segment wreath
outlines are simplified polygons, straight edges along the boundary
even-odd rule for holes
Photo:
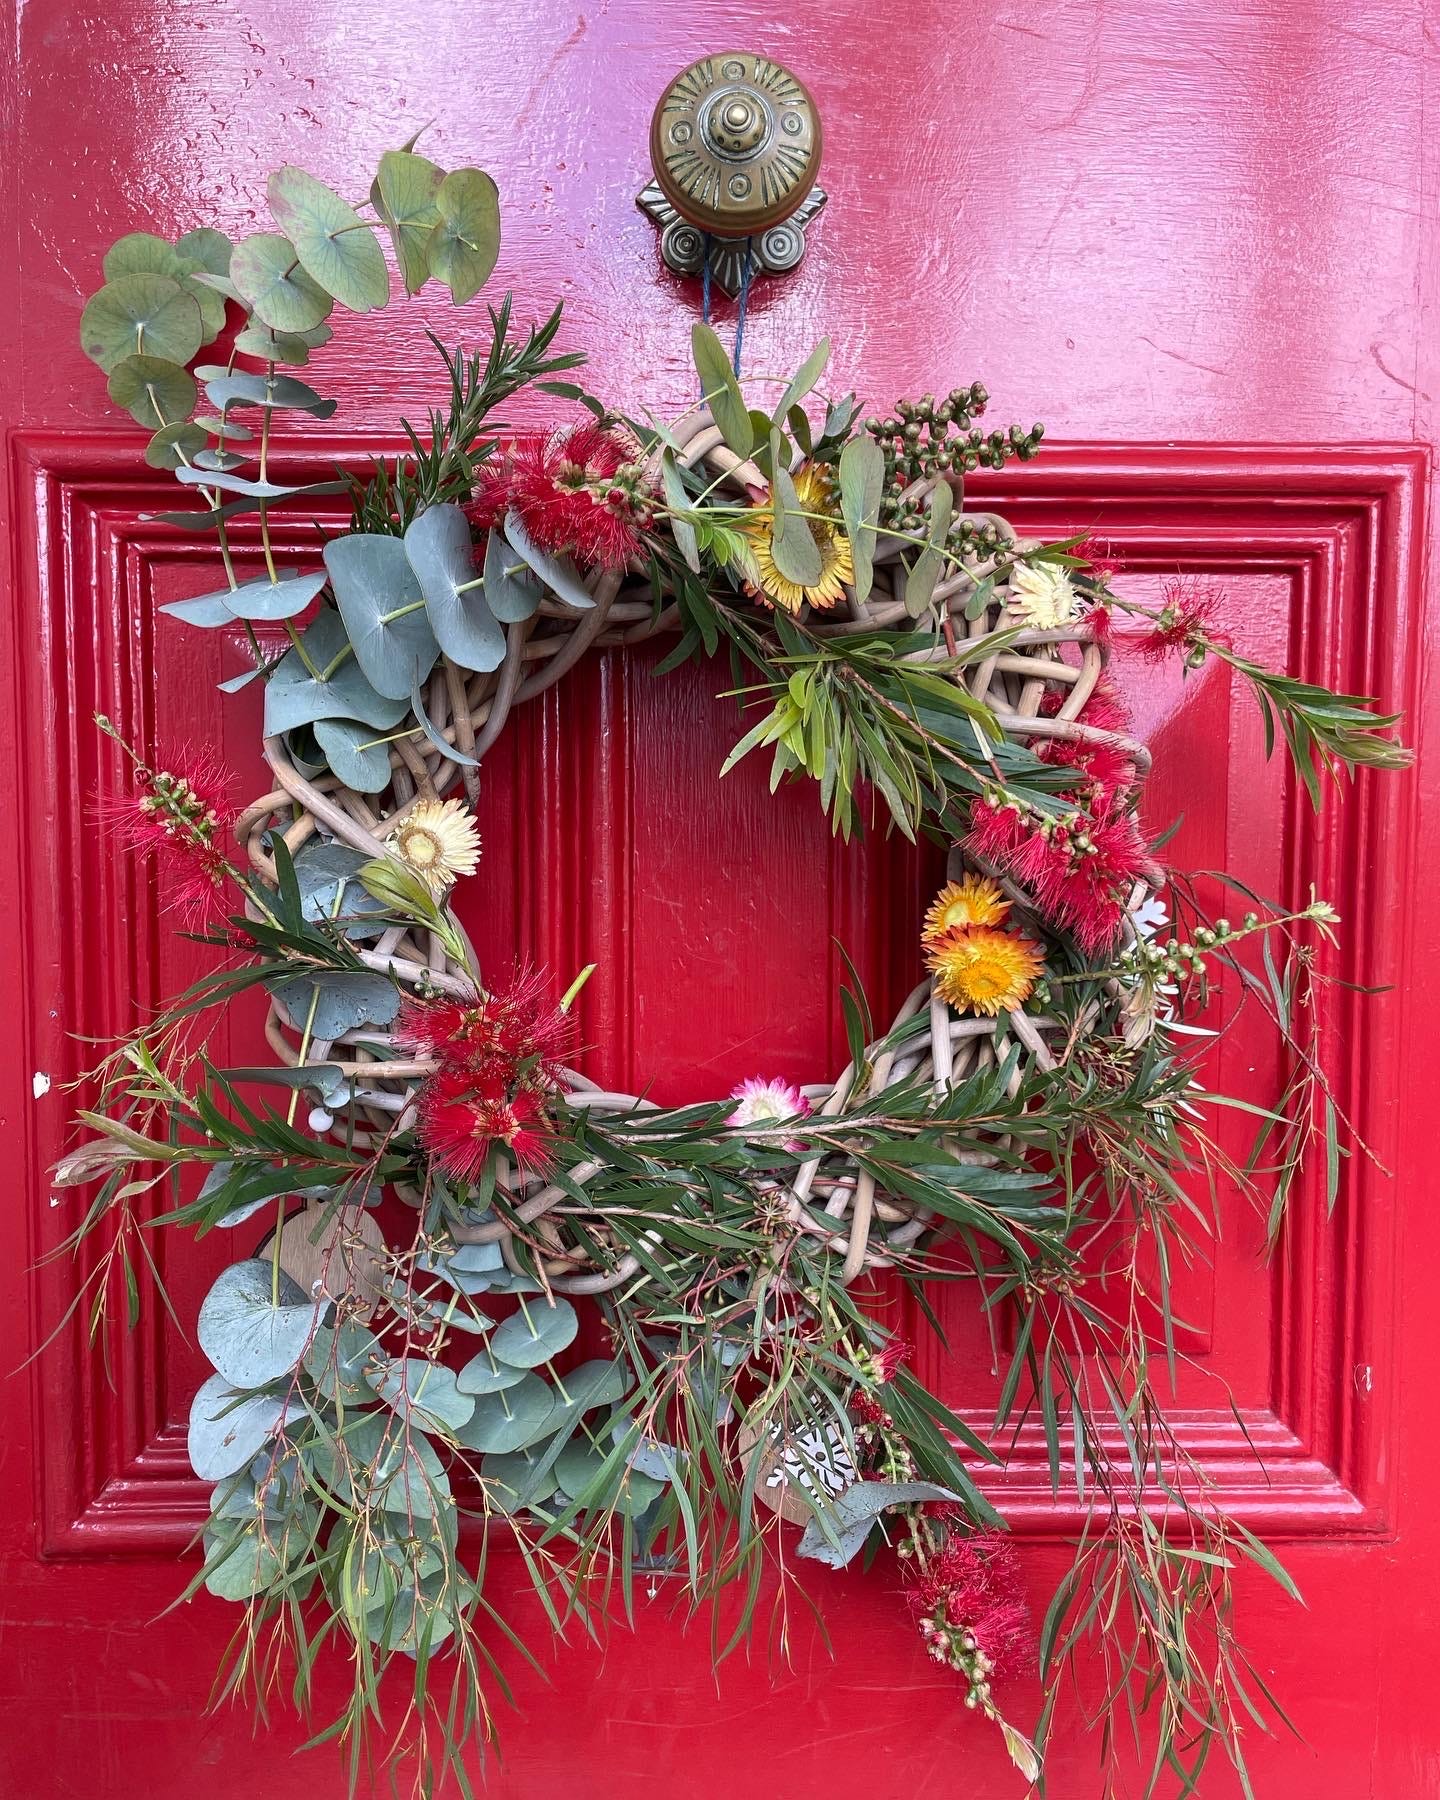
[[[985,431],[979,384],[863,418],[854,396],[822,397],[828,342],[755,403],[708,324],[692,334],[701,401],[674,425],[628,416],[566,377],[584,358],[557,348],[561,310],[525,332],[495,305],[478,351],[442,347],[450,399],[407,430],[408,453],[299,487],[275,479],[274,441],[287,418],[335,410],[295,369],[329,338],[331,312],[386,304],[388,239],[407,295],[436,279],[465,304],[491,275],[500,242],[495,184],[479,169],[444,171],[410,145],[383,156],[363,209],[293,166],[269,178],[274,231],[121,237],[82,316],[82,345],[195,505],[163,517],[216,538],[227,585],[160,609],[244,652],[227,692],[261,682],[270,790],[237,810],[212,759],[141,754],[124,722],[97,721],[130,763],[130,796],[107,822],[158,863],[155,898],[215,953],[213,968],[104,1057],[58,1183],[95,1189],[72,1241],[102,1234],[95,1316],[120,1295],[133,1322],[156,1228],[226,1229],[254,1247],[222,1272],[199,1310],[198,1341],[216,1371],[193,1399],[189,1455],[212,1490],[200,1585],[244,1609],[222,1688],[264,1690],[287,1655],[302,1709],[325,1641],[346,1644],[354,1697],[322,1736],[364,1734],[385,1669],[408,1659],[422,1781],[489,1740],[505,1651],[534,1654],[506,1618],[508,1572],[523,1567],[553,1628],[591,1630],[640,1578],[696,1609],[738,1592],[737,1643],[754,1623],[767,1564],[784,1607],[805,1558],[836,1567],[888,1545],[921,1639],[1035,1780],[1059,1681],[1083,1651],[1106,1663],[1108,1710],[1150,1708],[1162,1768],[1196,1774],[1217,1742],[1243,1771],[1240,1721],[1263,1690],[1233,1632],[1229,1571],[1247,1559],[1289,1584],[1273,1554],[1225,1510],[1165,1420],[1159,1371],[1177,1359],[1166,1281],[1157,1320],[1098,1298],[1084,1248],[1108,1233],[1110,1277],[1187,1256],[1200,1212],[1185,1184],[1237,1184],[1279,1219],[1303,1148],[1349,1140],[1315,1050],[1316,945],[1338,922],[1322,898],[1297,909],[1247,896],[1240,918],[1211,917],[1194,882],[1165,870],[1137,812],[1150,760],[1107,673],[1117,613],[1143,656],[1224,662],[1248,683],[1317,806],[1324,778],[1407,760],[1375,706],[1255,665],[1227,643],[1218,591],[1176,579],[1156,605],[1123,595],[1103,544],[1031,541],[965,501],[966,473],[1037,454],[1042,428]],[[841,994],[849,1062],[806,1087],[758,1076],[710,1103],[677,1107],[614,1091],[578,1071],[574,1005],[588,969],[486,978],[449,900],[483,865],[474,814],[484,760],[517,707],[552,688],[590,649],[669,636],[661,673],[692,657],[725,658],[748,719],[728,763],[770,748],[773,780],[810,779],[838,833],[885,829],[945,846],[948,878],[914,932],[915,986],[891,1022],[874,1022],[857,979]],[[927,1287],[959,1279],[1016,1322],[994,1430],[980,1436],[922,1385],[886,1313],[884,1271],[930,1313]],[[1193,1048],[1215,981],[1229,970],[1284,1039],[1285,1094],[1260,1097],[1257,1152],[1238,1167],[1208,1137]],[[1073,1480],[1089,1522],[1039,1629],[983,1474],[1026,1412],[1042,1420],[1055,1483]],[[268,521],[320,493],[349,493],[352,518],[304,570],[277,568]],[[274,1066],[222,1067],[208,1053],[217,1020],[260,990]],[[526,387],[578,410],[547,435],[507,432],[498,409]],[[1000,1710],[1005,1679],[1037,1661],[1047,1694],[1040,1721],[1022,1732]],[[257,518],[266,573],[240,580],[226,529],[237,513]],[[520,1551],[501,1580],[485,1545],[503,1532]]]

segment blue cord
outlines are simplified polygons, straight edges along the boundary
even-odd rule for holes
[[[732,364],[735,374],[739,376],[748,303],[753,271],[753,237],[747,237],[738,302],[736,333]],[[711,322],[712,301],[711,234],[705,233],[702,237],[702,319],[707,324]]]

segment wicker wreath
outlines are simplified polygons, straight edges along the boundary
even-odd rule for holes
[[[466,673],[443,657],[430,678],[427,710],[437,735],[478,762],[499,738],[514,708],[553,687],[591,649],[634,645],[679,626],[675,605],[656,611],[650,596],[613,571],[590,574],[585,582],[594,606],[584,612],[551,595],[529,620],[509,625],[504,660],[489,674]],[[373,858],[419,801],[441,799],[462,780],[473,799],[476,769],[447,759],[432,742],[401,737],[390,748],[390,784],[378,795],[358,795],[328,771],[311,778],[297,768],[279,737],[264,744],[277,787],[247,808],[236,829],[253,867],[268,881],[276,877],[268,837],[281,830],[292,855],[319,833]],[[1133,764],[1139,785],[1151,765],[1147,747],[1129,736],[1084,723],[1080,717],[1104,670],[1108,651],[1084,615],[1058,628],[1023,630],[968,672],[969,692],[989,706],[1006,735],[1019,742],[1058,740],[1115,748]],[[856,1090],[853,1063],[835,1081],[802,1089],[818,1113],[836,1118],[894,1084],[922,1079],[941,1089],[998,1060],[1004,1040],[1019,1040],[1011,1088],[1018,1091],[1027,1059],[1048,1070],[1056,1057],[1045,1039],[1061,1022],[1016,1008],[996,1017],[957,1017],[928,978],[911,989],[885,1037],[925,1009],[930,1031],[905,1053],[873,1056],[869,1081]],[[841,1154],[804,1162],[783,1202],[792,1226],[826,1243],[843,1262],[842,1280],[893,1264],[894,1254],[921,1242],[932,1219],[903,1198],[878,1192],[873,1177]],[[355,1084],[345,1129],[355,1145],[415,1123],[415,1085],[438,1066],[431,1060],[404,1058],[388,1032],[363,1027],[308,1046],[306,1061],[328,1063]],[[526,1227],[548,1283],[560,1293],[595,1294],[619,1287],[637,1274],[633,1254],[597,1270],[584,1247],[567,1240],[556,1208],[575,1213],[574,1193],[503,1164],[510,1213]],[[974,640],[1014,623],[1003,577],[979,610],[970,603],[978,588],[1027,546],[997,514],[972,515],[1000,547],[967,557],[935,589],[934,606],[949,613],[952,629]],[[463,997],[475,993],[478,970],[458,965],[432,933],[393,925],[359,956],[366,966],[416,990]],[[912,622],[897,586],[905,571],[893,538],[876,551],[874,586],[864,603],[848,587],[841,617],[814,626],[821,635],[867,632]],[[701,406],[671,429],[684,463],[752,496],[767,485],[759,469],[728,450],[708,408]],[[567,1068],[562,1093],[567,1105],[621,1112],[649,1108],[651,1101],[609,1090]],[[1039,924],[1033,899],[1012,875],[956,848],[948,858],[952,880],[972,867],[998,881],[1020,917]],[[266,1035],[278,1058],[292,1067],[302,1062],[299,1033],[272,999]],[[498,1243],[510,1268],[522,1273],[507,1222],[452,1227],[461,1244]],[[923,504],[934,482],[920,481],[904,497]],[[596,1168],[581,1163],[568,1185],[582,1185]],[[986,1151],[966,1150],[965,1157],[983,1165],[998,1160]],[[586,1235],[593,1241],[604,1222],[591,1218]],[[1134,927],[1125,919],[1122,943],[1134,942]]]

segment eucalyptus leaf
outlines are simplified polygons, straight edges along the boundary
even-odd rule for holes
[[[145,459],[149,466],[162,469],[173,469],[182,465],[187,459],[191,460],[203,450],[208,440],[203,429],[196,423],[183,421],[164,426],[155,432],[146,448]]]
[[[407,700],[383,697],[372,687],[352,654],[342,621],[329,607],[322,608],[300,639],[312,664],[324,679],[315,679],[292,647],[276,667],[266,686],[264,735],[280,736],[302,724],[330,718],[357,720],[381,732],[390,731],[407,715]]]
[[[288,1373],[299,1361],[317,1324],[319,1309],[282,1270],[278,1284],[279,1304],[272,1299],[273,1270],[268,1263],[251,1260],[233,1264],[222,1271],[201,1305],[197,1328],[198,1343],[216,1369],[233,1386],[246,1389],[259,1387]]]
[[[823,337],[809,355],[788,384],[772,416],[775,425],[788,418],[791,408],[812,391],[823,375],[831,353],[831,345],[828,337]]]
[[[620,1361],[596,1359],[582,1364],[558,1378],[556,1393],[557,1402],[550,1427],[551,1433],[568,1427],[584,1413],[621,1401],[629,1389],[630,1379],[626,1366]]]
[[[904,601],[907,613],[912,617],[918,617],[929,606],[944,564],[944,550],[953,509],[953,492],[947,480],[941,479],[932,490],[929,509],[929,526],[926,546],[908,572],[905,586]]]
[[[702,392],[728,448],[741,458],[749,458],[755,442],[750,416],[729,357],[716,334],[708,324],[697,321],[692,327],[692,352]]]
[[[228,279],[264,325],[276,331],[301,332],[322,324],[334,305],[330,293],[310,276],[290,239],[277,233],[261,232],[249,236],[234,247]]]
[[[356,915],[385,915],[386,905],[370,894],[358,877],[371,858],[343,843],[312,837],[293,859],[296,881],[300,892],[302,917],[313,920],[342,918],[346,923],[347,935],[359,938],[384,928],[356,919]]]
[[[108,283],[89,299],[83,311],[80,330],[82,349],[107,373],[128,356],[145,356],[180,365],[189,364],[203,342],[203,325],[198,302],[174,278],[150,274],[128,274]]]
[[[407,292],[414,294],[423,286],[430,273],[428,244],[441,216],[435,198],[445,172],[423,156],[405,151],[384,152],[371,191],[371,202],[387,226]]]
[[[436,750],[451,761],[469,768],[475,768],[479,766],[476,758],[463,750],[456,744],[449,742],[429,717],[419,679],[412,685],[411,700],[411,711],[426,738]]]
[[[516,553],[557,597],[577,610],[588,610],[594,606],[594,600],[585,588],[571,558],[554,556],[534,544],[517,512],[512,508],[506,515],[503,525],[505,537]]]
[[[487,535],[484,563],[484,590],[486,603],[494,617],[503,624],[523,622],[533,616],[540,603],[543,590],[527,563],[520,559],[500,531],[493,528]]]
[[[219,1374],[209,1377],[195,1395],[190,1411],[187,1447],[192,1468],[200,1479],[215,1483],[242,1470],[287,1419],[287,1403],[282,1396],[248,1393],[232,1386]],[[304,1409],[297,1406],[288,1409],[289,1418],[303,1416]]]
[[[238,476],[232,473],[201,468],[181,468],[176,471],[176,479],[187,487],[206,488],[267,501],[282,500],[303,495],[335,494],[347,491],[347,484],[339,480],[290,485]]]
[[[362,793],[379,793],[388,786],[391,773],[389,744],[375,742],[376,732],[374,728],[350,719],[318,719],[312,722],[315,736],[330,768],[346,788]]]
[[[499,1361],[488,1346],[479,1352],[459,1371],[457,1379],[461,1392],[479,1395],[497,1393],[503,1389],[513,1388],[528,1378],[526,1368]]]
[[[199,269],[216,276],[227,277],[232,255],[232,244],[225,234],[211,227],[201,227],[180,235],[175,247],[178,254]]]
[[[481,1394],[477,1397],[473,1415],[455,1434],[466,1447],[483,1452],[505,1453],[523,1449],[546,1435],[555,1404],[553,1390],[538,1377],[527,1373],[521,1381],[501,1391]]]
[[[232,374],[222,369],[201,368],[195,372],[206,384],[206,394],[211,404],[222,412],[230,406],[266,406],[276,409],[295,409],[307,411],[320,420],[328,418],[336,411],[337,403],[333,398],[323,398],[307,385],[292,377],[280,375]]]
[[[187,271],[188,266],[175,247],[155,234],[141,231],[131,233],[115,241],[105,253],[102,264],[104,277],[107,282],[132,274],[151,274],[165,276],[178,281]]]
[[[871,436],[863,435],[847,441],[841,453],[838,472],[842,513],[851,548],[856,599],[863,604],[873,587],[873,558],[876,540],[876,525],[885,482],[884,454]]]
[[[401,539],[385,534],[351,533],[327,542],[323,555],[340,612],[360,667],[376,692],[387,698],[409,701],[416,682],[428,676],[440,652],[427,617],[425,601]]]
[[[372,228],[333,190],[297,166],[285,164],[268,178],[267,195],[272,215],[292,244],[303,268],[316,284],[352,311],[362,313],[385,306],[389,297],[389,281],[384,258]]]
[[[509,1514],[526,1506],[541,1505],[555,1493],[559,1483],[553,1463],[547,1467],[543,1458],[532,1457],[523,1452],[484,1455],[480,1465],[480,1475],[486,1485],[490,1502]]]
[[[319,1326],[304,1359],[304,1366],[323,1398],[349,1406],[362,1405],[374,1397],[364,1373],[366,1367],[381,1355],[379,1341],[367,1327],[353,1320],[344,1320],[336,1327]]]
[[[409,1357],[385,1361],[367,1375],[367,1380],[383,1400],[393,1408],[401,1418],[423,1430],[452,1433],[470,1419],[475,1407],[475,1399],[457,1388],[455,1372],[444,1365],[423,1358]]]
[[[860,1549],[876,1519],[889,1507],[927,1501],[956,1501],[960,1497],[950,1490],[925,1481],[899,1482],[861,1481],[853,1484],[826,1506],[823,1518],[815,1517],[807,1524],[797,1547],[800,1554],[836,1568],[845,1566]]]
[[[284,1541],[285,1527],[267,1528],[258,1514],[254,1521],[243,1527],[234,1526],[223,1531],[208,1529],[203,1534],[205,1557],[205,1587],[216,1597],[242,1603],[268,1589],[284,1571],[286,1565],[278,1547]]]
[[[777,569],[786,579],[807,588],[820,580],[823,570],[822,553],[809,521],[804,517],[793,480],[780,459],[776,442],[776,434],[772,434],[771,448],[774,465],[772,488],[772,513],[773,521],[772,554]]]
[[[478,169],[464,168],[447,174],[436,189],[434,201],[439,218],[426,242],[425,251],[429,272],[449,288],[455,305],[471,300],[494,270],[500,248],[500,220],[498,191],[492,177]]]
[[[502,1323],[491,1341],[494,1354],[502,1361],[521,1368],[532,1368],[551,1359],[571,1343],[578,1332],[578,1319],[573,1306],[563,1298],[547,1301],[523,1303],[518,1311]]]
[[[276,332],[264,324],[253,323],[236,336],[234,346],[236,350],[290,366],[304,366],[308,361],[311,349],[328,341],[332,334],[328,325],[320,325],[306,332]]]
[[[305,609],[326,584],[325,571],[272,581],[266,576],[243,583],[233,589],[225,589],[162,605],[158,610],[193,625],[211,627],[234,624],[237,619],[276,621],[295,617]]]
[[[137,355],[124,358],[112,368],[107,386],[111,400],[128,411],[137,423],[153,431],[183,421],[195,404],[197,389],[191,374],[176,363],[150,355]]]
[[[476,574],[469,521],[457,504],[430,505],[414,519],[404,534],[404,550],[423,594],[431,628],[443,653],[462,669],[484,673],[497,668],[504,659],[507,638],[488,605],[483,578]]]
[[[308,1029],[312,1040],[328,1042],[364,1024],[383,1028],[393,1023],[399,1008],[400,993],[389,977],[368,971],[339,970],[322,974],[309,972],[272,978],[265,983],[292,1026],[301,1031]]]
[[[661,458],[661,475],[664,494],[669,513],[669,523],[677,546],[689,569],[698,573],[701,567],[697,536],[693,522],[687,515],[693,511],[693,502],[683,484],[674,450],[666,446]]]

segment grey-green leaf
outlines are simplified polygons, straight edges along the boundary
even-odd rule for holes
[[[230,266],[229,280],[261,321],[275,331],[302,332],[322,324],[334,304],[328,291],[311,277],[299,258],[295,246],[283,235],[262,232],[251,235],[235,247]]]
[[[111,369],[107,386],[111,400],[128,411],[137,423],[153,431],[183,422],[195,404],[197,389],[192,376],[177,363],[150,355],[135,355],[123,359]]]
[[[428,271],[450,288],[455,305],[470,301],[494,270],[500,248],[500,220],[498,191],[492,177],[478,169],[469,168],[452,171],[440,182],[434,197],[439,218],[426,243]]]
[[[228,275],[232,252],[231,242],[222,232],[210,227],[201,227],[182,234],[174,247],[179,255],[200,269],[214,276],[223,277]]]
[[[198,302],[172,277],[150,274],[129,274],[109,282],[89,299],[82,314],[80,332],[82,349],[107,373],[128,356],[147,356],[182,365],[190,363],[203,342],[203,326]]]
[[[944,549],[953,508],[953,492],[947,480],[940,479],[932,491],[929,509],[929,528],[926,546],[908,572],[904,597],[906,611],[912,617],[918,617],[929,605],[944,564]]]
[[[202,1304],[196,1329],[200,1346],[219,1373],[235,1388],[254,1389],[287,1374],[299,1361],[317,1324],[318,1309],[289,1277],[280,1273],[278,1305],[272,1298],[273,1271],[269,1263],[251,1260],[231,1265],[222,1271]]]
[[[457,504],[443,504],[428,507],[408,526],[403,539],[406,555],[423,594],[430,625],[443,653],[463,669],[485,673],[498,667],[505,657],[506,637],[487,603],[483,579],[476,574],[469,521]]]
[[[523,622],[533,616],[539,605],[543,591],[541,585],[523,559],[519,559],[501,531],[493,528],[487,535],[484,563],[484,590],[487,604],[494,617],[503,624]]]
[[[353,533],[329,541],[323,554],[341,616],[362,671],[377,693],[387,698],[409,701],[415,683],[430,674],[440,650],[427,618],[425,601],[401,539],[383,534]]]
[[[920,1481],[894,1483],[863,1481],[855,1483],[830,1503],[825,1512],[825,1527],[816,1517],[807,1524],[797,1548],[799,1553],[836,1568],[845,1566],[860,1549],[876,1519],[888,1507],[924,1501],[958,1500],[960,1496],[936,1484]]]
[[[813,390],[823,374],[832,351],[829,337],[823,337],[815,347],[788,384],[772,416],[775,424],[787,418],[791,408]]]
[[[379,793],[388,785],[391,772],[389,743],[375,742],[376,732],[374,728],[349,719],[318,719],[313,722],[314,734],[332,771],[346,787],[360,793]]]
[[[195,1395],[190,1411],[187,1447],[191,1465],[199,1478],[215,1483],[243,1469],[280,1427],[288,1411],[283,1396],[249,1393],[234,1387],[219,1374],[209,1377]]]
[[[522,1302],[521,1309],[503,1322],[494,1335],[491,1345],[497,1358],[514,1366],[530,1369],[549,1360],[572,1343],[578,1329],[578,1320],[573,1306],[567,1300]]]
[[[208,440],[203,429],[194,422],[183,421],[164,426],[153,435],[145,451],[145,460],[149,466],[161,469],[175,469],[203,450]]]
[[[292,377],[280,375],[232,374],[222,369],[201,368],[195,372],[206,382],[206,393],[211,404],[222,411],[231,406],[268,406],[279,409],[297,409],[307,411],[320,419],[329,418],[336,410],[337,402],[331,398],[323,398],[306,384]]]
[[[321,975],[308,973],[271,979],[266,984],[291,1025],[302,1032],[308,1027],[312,1040],[327,1042],[363,1025],[384,1028],[392,1023],[399,1009],[399,991],[386,976],[368,971],[340,970]]]
[[[305,575],[274,581],[262,577],[243,583],[236,587],[165,604],[159,610],[193,625],[212,627],[232,624],[238,619],[278,621],[295,617],[304,610],[326,584],[326,573],[322,570]]]
[[[554,556],[534,544],[517,512],[513,508],[506,514],[503,529],[510,546],[557,597],[578,610],[589,610],[594,604],[570,558]]]
[[[408,702],[380,696],[372,687],[352,654],[348,654],[349,642],[337,612],[323,606],[300,639],[313,667],[322,673],[333,670],[325,680],[313,677],[293,648],[283,657],[268,681],[265,696],[264,729],[266,736],[282,735],[300,725],[327,718],[355,719],[383,732],[397,726],[408,710]]]
[[[443,1365],[420,1357],[387,1360],[366,1375],[370,1385],[402,1418],[423,1430],[452,1433],[468,1421],[474,1411],[475,1399],[457,1389],[455,1372]]]
[[[848,441],[842,450],[839,463],[839,481],[842,513],[851,546],[856,599],[862,603],[867,599],[873,584],[873,557],[876,539],[876,527],[885,479],[884,454],[870,436],[859,436]]]
[[[457,1379],[461,1392],[473,1394],[491,1394],[517,1385],[528,1377],[524,1368],[498,1361],[491,1350],[487,1347],[477,1353],[459,1372]]]
[[[772,493],[772,511],[773,521],[772,554],[777,570],[789,581],[807,587],[819,581],[823,571],[822,555],[809,521],[804,517],[793,480],[780,460],[776,433],[772,433],[771,447],[774,466]]]
[[[383,254],[370,225],[330,188],[295,165],[285,165],[270,176],[266,190],[272,214],[293,245],[304,270],[319,287],[357,314],[385,306],[389,296],[389,282]]]
[[[727,446],[739,457],[748,459],[754,446],[754,437],[749,413],[729,358],[716,334],[708,324],[697,321],[692,328],[692,346],[694,361],[704,397]]]
[[[324,1398],[341,1401],[347,1407],[369,1402],[372,1391],[364,1376],[366,1366],[381,1355],[378,1339],[368,1328],[352,1320],[345,1320],[336,1328],[322,1326],[317,1329],[304,1359],[304,1367]]]
[[[506,1453],[522,1449],[546,1435],[554,1407],[554,1396],[550,1386],[532,1374],[526,1374],[520,1382],[501,1391],[477,1396],[473,1415],[457,1432],[458,1439],[469,1448],[483,1452]]]
[[[430,273],[427,245],[441,217],[435,198],[445,172],[425,157],[404,150],[383,153],[371,192],[372,203],[387,225],[407,292],[414,293],[423,286]]]

